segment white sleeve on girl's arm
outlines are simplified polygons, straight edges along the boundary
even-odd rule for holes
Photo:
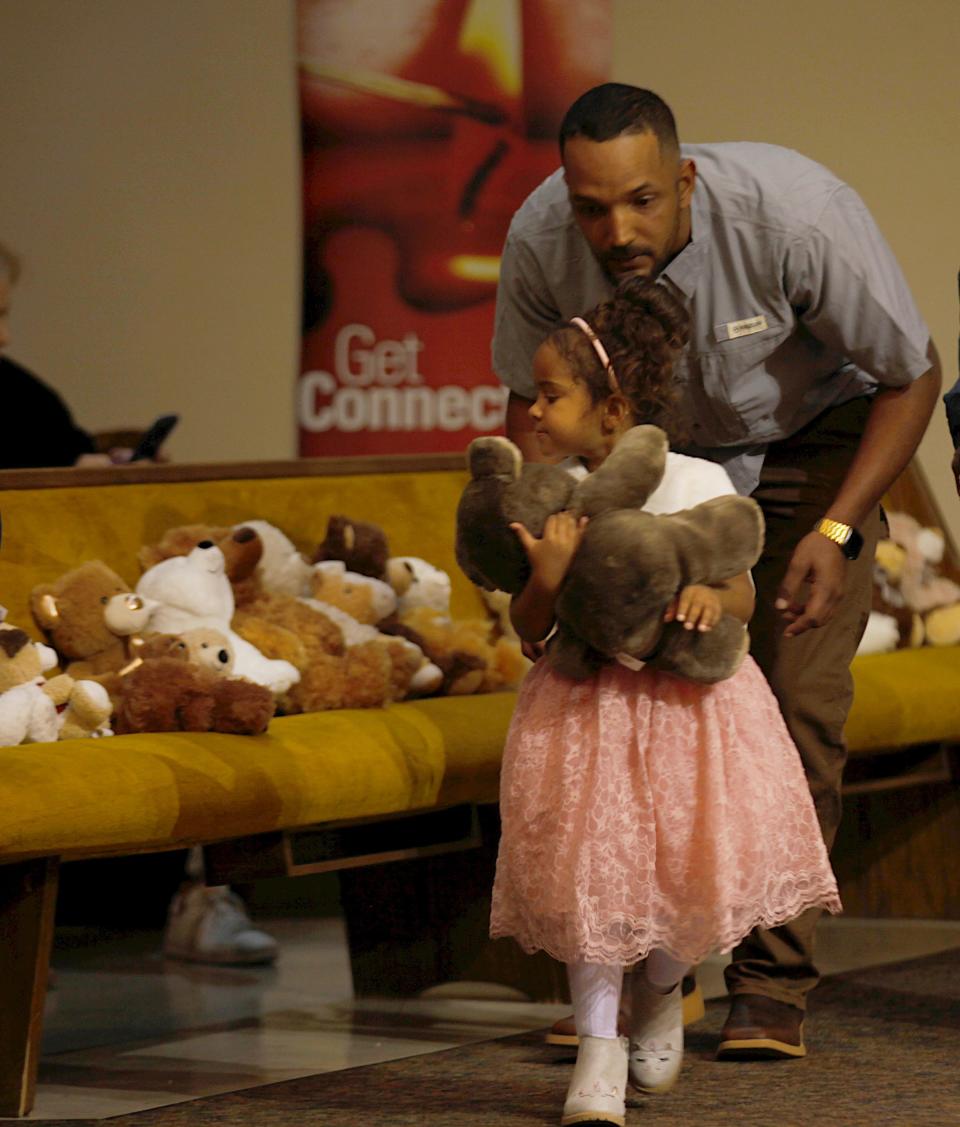
[[[667,455],[666,470],[660,484],[643,507],[645,511],[656,514],[666,514],[678,512],[719,496],[736,495],[736,491],[727,473],[721,465],[705,459],[687,456],[670,451]]]

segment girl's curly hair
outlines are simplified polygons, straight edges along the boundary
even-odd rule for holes
[[[662,286],[641,278],[629,278],[621,283],[612,297],[598,305],[583,317],[606,349],[622,394],[628,402],[637,422],[655,424],[665,430],[672,444],[682,442],[687,435],[677,410],[678,390],[673,378],[673,363],[688,339],[689,317],[682,303]],[[550,339],[561,356],[570,365],[574,378],[585,385],[594,404],[606,399],[612,393],[608,376],[589,339],[578,327],[567,324],[555,330]]]

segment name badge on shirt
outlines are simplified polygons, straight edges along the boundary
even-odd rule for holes
[[[715,333],[717,341],[731,340],[765,331],[768,327],[766,316],[761,314],[753,317],[715,326]]]

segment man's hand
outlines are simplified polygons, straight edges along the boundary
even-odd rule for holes
[[[796,636],[810,629],[822,626],[832,617],[843,594],[846,576],[846,561],[838,546],[818,532],[810,532],[798,543],[779,589],[775,605],[788,623],[783,635],[789,637]],[[805,584],[809,587],[805,604],[799,601],[801,587]]]

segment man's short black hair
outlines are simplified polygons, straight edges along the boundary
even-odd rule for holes
[[[656,94],[649,90],[621,83],[604,83],[585,92],[568,109],[560,126],[559,139],[561,154],[568,139],[579,136],[598,142],[610,140],[622,135],[651,132],[657,137],[661,150],[679,151],[679,143],[674,116],[668,105]]]

